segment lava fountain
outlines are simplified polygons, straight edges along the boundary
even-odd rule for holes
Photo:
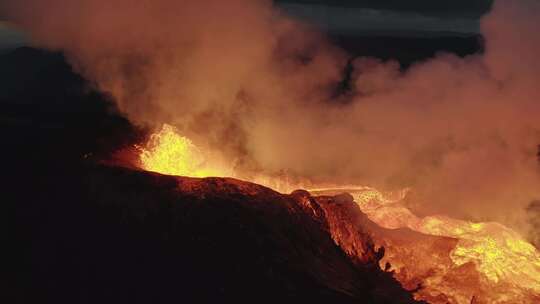
[[[191,140],[178,134],[173,126],[164,124],[158,132],[152,134],[148,142],[143,146],[136,146],[140,151],[140,165],[144,170],[170,175],[197,177],[222,176],[231,176],[232,170],[226,168],[215,161],[211,162],[206,154],[203,154],[201,150],[193,144]]]
[[[412,213],[403,202],[408,192],[408,188],[394,193],[383,193],[369,187],[346,186],[326,188],[309,185],[313,195],[336,194],[346,192],[351,194],[359,208],[373,223],[375,228],[365,227],[377,247],[384,247],[385,254],[379,263],[380,269],[393,272],[395,278],[406,288],[414,292],[416,299],[434,303],[454,303],[458,304],[481,303],[538,303],[540,299],[540,252],[516,232],[496,222],[484,223],[473,223],[440,215],[421,218]],[[152,135],[146,144],[137,147],[139,154],[139,166],[145,170],[168,175],[196,177],[200,178],[217,176],[244,179],[273,188],[284,193],[303,187],[278,178],[260,175],[247,178],[216,156],[200,149],[189,139],[180,135],[174,127],[165,124],[161,129]]]
[[[139,145],[135,146],[139,153],[138,166],[144,170],[168,175],[194,177],[200,178],[209,177],[229,177],[247,180],[269,187],[281,192],[290,192],[296,189],[303,188],[308,182],[302,183],[296,180],[294,181],[290,180],[286,174],[282,174],[275,176],[263,174],[238,172],[230,163],[226,161],[218,153],[211,153],[198,147],[188,138],[179,134],[175,127],[164,123],[161,129],[151,135],[148,141],[143,145]]]

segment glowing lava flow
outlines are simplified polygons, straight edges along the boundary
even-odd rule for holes
[[[382,227],[393,230],[407,228],[420,234],[456,240],[449,254],[451,263],[446,268],[436,264],[422,279],[423,295],[418,297],[433,303],[540,303],[540,254],[535,247],[527,242],[516,232],[498,223],[472,223],[443,216],[432,216],[420,218],[411,213],[401,202],[405,192],[400,197],[391,199],[376,190],[368,188],[363,188],[350,192],[362,211],[374,222]],[[385,267],[387,262],[391,265],[398,265],[390,269],[396,272],[396,278],[404,280],[405,276],[400,276],[400,272],[414,270],[414,263],[429,264],[433,253],[429,252],[420,253],[420,260],[410,259],[410,251],[401,251],[401,248],[393,248],[391,244],[382,239],[379,243],[387,249],[387,254],[381,262],[381,267]],[[472,267],[480,276],[471,280],[460,274],[460,268],[464,269]],[[400,246],[420,246],[419,242],[406,245],[400,244]],[[435,299],[441,294],[445,295],[439,302]]]
[[[339,187],[337,188],[310,190],[312,194],[334,192],[338,193],[349,192],[363,213],[379,227],[370,232],[376,245],[385,248],[385,254],[380,263],[382,269],[393,271],[396,278],[404,287],[414,290],[417,299],[435,303],[469,304],[474,303],[540,303],[540,253],[517,233],[499,223],[472,223],[443,216],[417,217],[402,203],[406,190],[391,194],[385,194],[368,187]],[[146,170],[171,175],[196,177],[225,176],[241,178],[234,171],[198,149],[190,140],[179,135],[173,127],[164,124],[162,129],[153,135],[145,146],[139,148],[140,167]],[[292,185],[278,177],[250,176],[249,180],[284,192],[299,188],[299,184]]]

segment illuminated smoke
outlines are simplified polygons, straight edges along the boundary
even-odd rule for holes
[[[242,171],[284,172],[314,180],[366,184],[389,188],[411,187],[424,213],[440,213],[475,220],[497,220],[525,232],[524,207],[540,196],[536,153],[540,138],[540,60],[540,36],[537,32],[540,6],[536,1],[500,0],[495,3],[492,12],[481,21],[486,44],[486,53],[460,58],[446,53],[414,65],[403,73],[397,63],[361,58],[354,62],[354,93],[346,100],[332,100],[335,87],[341,80],[347,57],[344,52],[332,46],[314,30],[281,14],[269,1],[237,0],[226,1],[212,0],[113,0],[39,0],[13,1],[3,4],[12,20],[30,33],[38,46],[64,51],[75,69],[100,89],[112,95],[123,112],[135,123],[159,128],[164,123],[172,124],[201,147],[220,154]]]

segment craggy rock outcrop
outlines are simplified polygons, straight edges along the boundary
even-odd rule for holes
[[[334,240],[354,262],[354,263],[363,267],[378,267],[378,262],[384,254],[384,250],[376,251],[370,236],[362,228],[361,223],[368,220],[358,207],[351,195],[345,193],[334,196],[322,196],[316,197],[316,202],[322,207],[325,212],[329,228],[329,232]]]
[[[296,190],[291,193],[292,198],[302,207],[303,211],[309,215],[313,219],[326,231],[330,231],[330,228],[328,226],[327,216],[324,210],[315,199],[308,191],[302,190]]]
[[[14,279],[9,282],[14,298],[10,303],[156,303],[280,302],[296,301],[320,303],[413,303],[412,297],[388,274],[372,266],[360,267],[364,260],[353,261],[335,243],[329,232],[333,229],[324,206],[303,191],[285,195],[258,185],[227,178],[194,179],[168,176],[83,162],[76,165],[59,167],[54,175],[38,174],[36,190],[25,194],[32,198],[15,205],[14,228],[16,232],[17,254],[21,261],[13,265]],[[364,250],[367,256],[373,255],[369,248],[357,243],[357,250]]]

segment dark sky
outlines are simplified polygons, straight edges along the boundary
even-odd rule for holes
[[[479,29],[479,17],[490,9],[492,0],[273,0],[277,5],[292,15],[303,18],[307,21],[319,26],[324,30],[341,34],[348,34],[390,32],[398,31],[408,33],[462,33],[466,34],[477,33]],[[25,43],[24,35],[6,26],[0,21],[0,49],[17,46]]]
[[[479,33],[480,27],[480,17],[491,9],[492,0],[275,0],[276,4],[284,9],[287,13],[304,19],[329,32],[342,35],[360,35],[381,34],[413,36],[469,35]]]
[[[25,39],[22,33],[12,29],[12,28],[0,21],[0,50],[7,48],[16,47],[24,44],[25,43]]]
[[[407,12],[412,12],[431,15],[446,16],[477,17],[489,10],[493,0],[275,0],[276,3],[321,4],[331,6],[338,6],[380,9]]]

